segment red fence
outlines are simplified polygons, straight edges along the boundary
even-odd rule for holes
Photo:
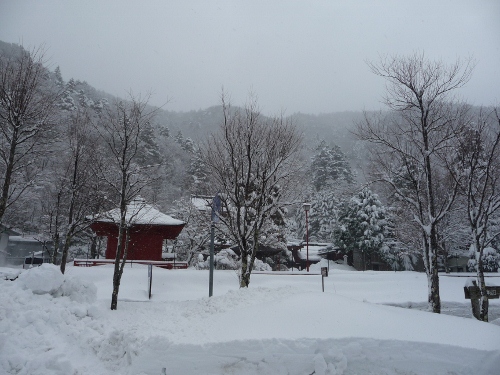
[[[170,261],[159,261],[137,260],[127,260],[125,264],[142,264],[146,265],[151,264],[158,267],[168,269],[188,269],[188,262]],[[112,259],[74,259],[73,264],[79,267],[89,267],[110,264],[114,264],[116,260]]]

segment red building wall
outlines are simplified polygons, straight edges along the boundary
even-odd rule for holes
[[[162,261],[162,253],[163,237],[158,235],[136,233],[131,235],[128,250],[127,259],[134,260],[145,260]],[[107,244],[106,255],[106,259],[115,259],[117,246],[117,237],[109,236]]]
[[[161,261],[163,241],[165,239],[175,239],[182,229],[185,224],[174,226],[136,226],[130,229],[130,240],[128,250],[127,259],[134,260],[146,260]],[[108,236],[106,252],[106,259],[115,259],[116,255],[118,233],[118,229],[116,225],[109,223],[95,222],[90,227],[100,236]]]

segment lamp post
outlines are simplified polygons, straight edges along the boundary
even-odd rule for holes
[[[303,207],[305,212],[306,218],[306,267],[308,273],[309,271],[309,266],[308,247],[308,213],[310,209],[311,205],[310,203],[303,203]]]

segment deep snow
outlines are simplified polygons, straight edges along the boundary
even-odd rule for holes
[[[424,274],[409,272],[359,272],[333,268],[325,282],[325,293],[321,292],[321,277],[317,275],[285,275],[253,274],[249,289],[239,289],[235,271],[216,271],[214,276],[214,297],[208,299],[208,271],[153,269],[152,299],[148,300],[148,266],[135,265],[124,270],[117,312],[109,310],[112,282],[112,265],[87,268],[69,267],[63,277],[54,266],[44,265],[31,270],[0,269],[0,274],[12,278],[21,273],[15,281],[0,279],[0,374],[162,374],[165,367],[165,374],[455,374],[500,374],[500,326],[471,319],[390,306],[384,304],[421,305],[426,301],[427,282]],[[440,277],[442,304],[471,305],[464,299],[463,287],[467,279],[455,277]],[[500,309],[499,299],[489,305],[494,314]],[[316,265],[310,273],[320,271]]]

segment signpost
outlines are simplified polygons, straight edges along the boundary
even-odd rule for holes
[[[215,225],[212,221],[211,226],[210,255],[210,259],[209,264],[210,262],[209,279],[209,297],[212,297],[213,293],[213,283],[214,263],[214,235]]]
[[[152,280],[152,269],[153,265],[152,264],[148,264],[148,281],[149,289],[148,296],[149,294],[149,299],[151,299]]]
[[[324,278],[327,277],[328,277],[328,268],[326,267],[321,267],[322,283],[322,290],[324,293]]]
[[[209,278],[209,297],[212,297],[213,293],[213,284],[214,262],[214,239],[215,225],[219,220],[219,214],[221,207],[221,200],[218,192],[214,197],[212,203],[211,226],[210,249],[210,262],[209,260],[210,265]]]
[[[465,283],[464,290],[465,298],[471,300],[472,311],[473,315],[476,319],[479,319],[480,312],[480,308],[479,303],[481,296],[481,292],[476,280],[472,280]],[[487,299],[500,299],[500,286],[486,286],[486,291]]]

